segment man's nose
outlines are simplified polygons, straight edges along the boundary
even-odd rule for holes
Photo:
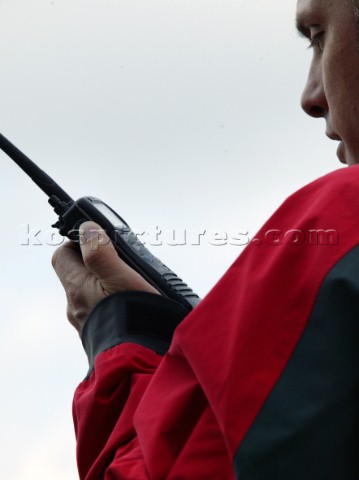
[[[301,97],[301,105],[303,110],[309,115],[315,118],[325,117],[328,111],[328,107],[323,84],[322,77],[321,69],[317,69],[312,66],[309,73],[307,82]]]

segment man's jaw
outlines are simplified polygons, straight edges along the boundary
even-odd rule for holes
[[[353,151],[348,149],[348,148],[344,141],[342,140],[339,145],[337,151],[337,157],[339,158],[340,162],[349,166],[351,166],[359,164],[359,156]]]

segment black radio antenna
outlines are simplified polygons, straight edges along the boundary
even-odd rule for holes
[[[73,199],[49,176],[7,139],[0,132],[0,148],[31,178],[50,199],[49,202],[53,204],[52,200],[56,199],[66,204],[73,203]]]

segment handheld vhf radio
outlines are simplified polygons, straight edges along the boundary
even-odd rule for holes
[[[138,239],[129,226],[117,213],[102,201],[94,197],[86,196],[75,201],[50,177],[0,133],[0,148],[24,170],[49,198],[48,202],[59,217],[57,222],[52,226],[59,229],[60,234],[74,241],[78,241],[78,230],[81,223],[91,220],[97,223],[106,232],[113,244],[118,254],[126,263],[140,274],[162,294],[180,303],[190,312],[200,301],[199,296],[192,291],[180,278],[157,258],[152,255]]]

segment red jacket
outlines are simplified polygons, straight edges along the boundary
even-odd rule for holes
[[[73,410],[77,440],[78,465],[81,479],[186,480],[353,480],[359,478],[359,192],[359,166],[353,166],[322,177],[290,196],[265,225],[206,298],[185,319],[181,306],[170,300],[154,295],[136,292],[114,294],[97,305],[86,323],[82,339],[91,364],[88,376],[79,386],[75,394]]]

